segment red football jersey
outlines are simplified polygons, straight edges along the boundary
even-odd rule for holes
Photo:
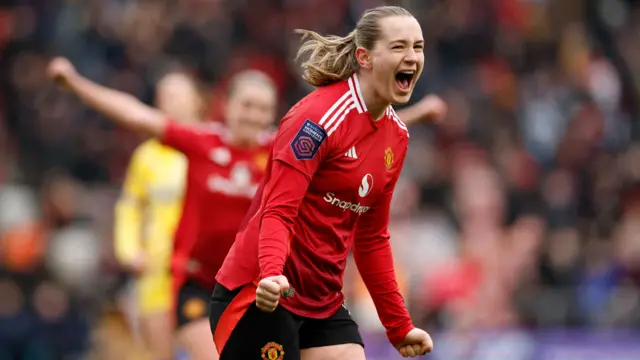
[[[208,286],[215,286],[215,277],[229,249],[235,240],[237,232],[253,200],[259,184],[263,177],[268,158],[272,138],[268,135],[264,136],[258,146],[247,149],[237,148],[228,144],[226,128],[218,124],[210,124],[206,126],[190,127],[171,121],[166,130],[163,143],[184,153],[188,159],[187,181],[182,215],[176,232],[171,266],[178,287],[187,276],[193,278]]]
[[[396,283],[388,231],[389,210],[392,193],[401,171],[408,144],[407,129],[390,106],[381,119],[374,121],[369,114],[360,93],[358,80],[355,75],[345,81],[317,89],[293,107],[281,122],[272,150],[260,198],[260,207],[236,239],[217,277],[219,283],[231,290],[268,276],[284,274],[296,292],[294,296],[281,299],[280,305],[299,315],[314,318],[326,318],[335,313],[344,302],[343,276],[348,255],[353,245],[356,262],[392,342],[399,343],[413,327]]]

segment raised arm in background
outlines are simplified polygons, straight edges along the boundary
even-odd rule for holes
[[[155,108],[146,105],[131,95],[120,91],[114,90],[98,84],[80,75],[68,59],[64,58],[55,58],[50,63],[47,70],[48,76],[64,88],[72,92],[88,106],[112,120],[116,123],[131,130],[150,136],[162,138],[168,123],[167,116]]]
[[[397,111],[396,112],[399,118],[407,125],[412,125],[421,122],[428,122],[437,123],[443,120],[447,113],[448,109],[447,105],[443,99],[436,95],[427,95],[415,104]]]

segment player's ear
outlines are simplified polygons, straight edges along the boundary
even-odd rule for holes
[[[355,56],[358,63],[362,69],[371,69],[372,65],[372,60],[369,51],[361,47],[356,48]]]

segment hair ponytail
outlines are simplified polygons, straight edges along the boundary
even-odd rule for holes
[[[302,34],[302,43],[297,55],[297,59],[303,57],[307,59],[301,64],[304,71],[303,78],[310,84],[317,87],[323,86],[346,79],[354,73],[359,70],[359,64],[356,59],[355,54],[357,48],[361,47],[372,51],[377,40],[381,38],[380,20],[387,17],[396,16],[403,16],[412,17],[411,13],[402,7],[392,6],[380,6],[366,11],[360,18],[355,30],[345,37],[331,35],[323,36],[313,31],[297,29],[295,33]]]
[[[359,66],[355,57],[355,52],[357,48],[356,35],[356,29],[344,37],[332,35],[328,36],[323,36],[313,31],[300,29],[297,29],[295,33],[302,34],[302,44],[297,54],[297,59],[303,58],[307,59],[301,65],[304,70],[303,77],[308,83],[316,87],[325,86],[346,79],[358,70]]]

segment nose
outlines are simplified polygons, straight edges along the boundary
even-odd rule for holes
[[[254,125],[260,124],[261,122],[262,115],[260,110],[254,108],[247,113],[247,118],[248,122]]]
[[[412,48],[409,48],[405,57],[404,61],[409,62],[407,63],[413,64],[417,63],[419,61],[417,52]]]

